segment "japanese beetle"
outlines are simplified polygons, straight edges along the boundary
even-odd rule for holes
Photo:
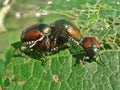
[[[50,51],[56,50],[58,47],[58,49],[65,44],[69,42],[67,41],[72,41],[78,45],[79,45],[79,42],[81,38],[81,35],[78,28],[73,25],[73,24],[66,20],[62,19],[60,19],[49,25],[45,24],[35,24],[28,27],[24,29],[21,35],[21,42],[24,43],[25,46],[27,46],[27,48],[31,48],[36,47],[43,49],[48,49]]]
[[[102,63],[103,66],[104,64],[102,61],[99,53],[100,49],[100,45],[96,38],[94,37],[84,37],[82,42],[82,46],[84,49],[87,55],[88,57],[89,55],[89,59],[96,59],[97,56],[99,56],[100,60]]]
[[[95,56],[99,54],[100,46],[100,45],[96,39],[95,37],[84,37],[83,39],[82,46],[86,52],[87,54],[90,58],[94,58]]]
[[[55,45],[57,41],[61,43],[65,43],[69,41],[71,41],[77,44],[78,46],[79,44],[80,39],[81,41],[81,34],[78,28],[76,27],[70,22],[66,20],[62,19],[58,20],[52,23],[50,26],[52,28],[52,32],[50,33],[52,33],[50,37],[54,42],[54,46]]]
[[[45,24],[36,24],[32,25],[26,28],[22,31],[21,38],[21,42],[25,44],[23,45],[25,45],[29,48],[31,48],[39,44],[37,43],[40,42],[44,40],[44,38],[46,38],[46,42],[45,43],[47,44],[45,44],[48,48],[49,46],[49,38],[48,37],[51,33],[51,27],[50,29],[49,25]]]

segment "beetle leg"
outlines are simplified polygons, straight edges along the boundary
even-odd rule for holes
[[[35,46],[35,44],[39,41],[44,40],[42,39],[46,36],[43,35],[42,37],[37,40],[36,40],[28,47],[31,48],[34,46]]]
[[[29,46],[29,48],[31,48],[36,44],[36,40],[34,43]]]
[[[44,34],[42,37],[35,41],[37,42],[43,40],[43,39],[45,36]]]
[[[53,43],[54,41],[53,47],[55,47],[57,38],[54,38],[54,40]]]
[[[81,45],[79,43],[79,41],[77,41],[71,37],[69,35],[69,41],[71,41],[77,44],[77,45]]]
[[[50,41],[48,36],[46,36],[46,41],[47,49],[51,48],[50,47]]]
[[[76,48],[74,44],[72,44],[72,46],[75,50],[78,54],[79,52],[77,48]]]
[[[53,41],[53,46],[51,47],[55,48],[56,44],[59,34],[59,32],[54,32],[54,33],[51,37]],[[54,35],[54,36],[53,37],[53,35]]]

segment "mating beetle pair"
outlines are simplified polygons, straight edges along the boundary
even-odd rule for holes
[[[78,45],[81,45],[84,49],[85,50],[87,55],[91,58],[94,58],[97,54],[98,52],[99,54],[99,50],[100,46],[97,40],[95,39],[97,38],[91,37],[84,37],[81,44],[80,43],[82,36],[81,38],[81,34],[78,28],[73,25],[73,24],[66,20],[62,19],[61,19],[59,20],[58,20],[49,25],[45,24],[36,24],[28,27],[24,29],[21,35],[21,42],[25,44],[27,47],[28,48],[32,48],[37,47],[43,49],[52,51],[55,50],[66,43],[70,42],[71,41]]]
[[[39,47],[42,49],[47,49],[51,50],[57,48],[58,46],[58,48],[65,43],[69,41],[72,41],[78,44],[79,44],[78,41],[80,41],[81,37],[81,35],[79,31],[74,25],[67,21],[63,19],[56,21],[50,25],[44,24],[36,24],[31,26],[24,29],[21,35],[21,39],[22,43],[24,43],[28,48]]]

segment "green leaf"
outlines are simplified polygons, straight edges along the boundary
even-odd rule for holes
[[[12,48],[10,48],[7,52],[5,56],[6,60],[6,64],[5,62],[6,66],[10,61],[11,59],[14,55],[14,49]]]
[[[36,60],[31,58],[25,57],[27,58],[17,57],[12,59],[10,65],[9,63],[5,69],[4,73],[11,81],[9,88],[9,90],[13,89],[14,90],[19,89],[17,90],[22,90],[22,89],[26,90],[30,89],[31,90],[36,89],[45,90],[52,89],[50,90],[58,89],[62,90],[63,89],[67,89],[67,90],[71,89],[75,89],[76,90],[78,88],[82,90],[87,90],[91,89],[98,90],[103,90],[115,88],[115,90],[119,90],[120,89],[118,86],[120,82],[120,80],[118,77],[120,76],[119,69],[119,65],[120,51],[112,51],[108,52],[108,51],[105,52],[101,55],[103,60],[105,64],[105,67],[98,64],[94,62],[90,63],[89,62],[84,65],[75,66],[76,63],[75,62],[77,59],[70,54],[68,50],[64,50],[66,51],[61,51],[57,54],[50,57],[49,56],[43,59],[46,61],[44,65],[40,65],[43,63],[39,60]],[[55,74],[59,79],[57,83],[53,77]],[[63,56],[63,53],[67,53],[65,54]],[[109,57],[112,56],[114,57]],[[107,86],[106,84],[107,82]]]

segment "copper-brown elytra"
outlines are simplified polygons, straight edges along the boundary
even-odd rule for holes
[[[100,49],[100,45],[96,38],[94,37],[84,37],[82,42],[82,46],[84,49],[87,55],[87,57],[88,55],[90,59],[96,59],[96,58],[98,55],[101,61],[102,65],[104,65],[104,64],[101,59],[101,57],[99,53]]]

